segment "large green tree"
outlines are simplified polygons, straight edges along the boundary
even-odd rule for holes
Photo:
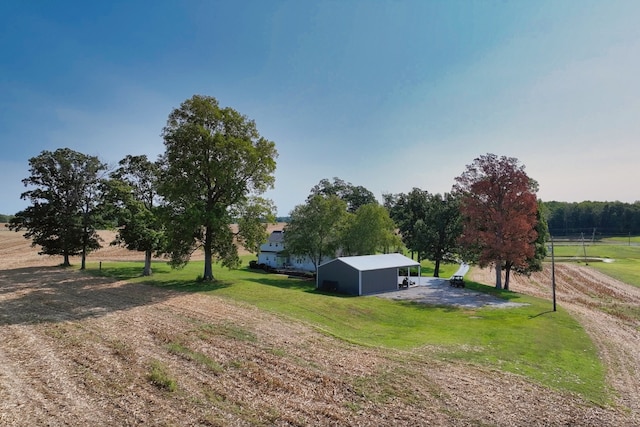
[[[418,253],[418,259],[427,258],[434,262],[434,277],[439,277],[441,262],[458,262],[459,248],[458,241],[462,228],[459,209],[459,200],[455,195],[448,193],[442,194],[432,194],[425,190],[414,187],[410,193],[390,194],[384,194],[384,204],[398,225],[403,241],[408,249]]]
[[[387,209],[376,203],[370,203],[360,206],[354,214],[348,213],[346,217],[345,225],[342,231],[342,248],[345,254],[352,255],[363,255],[374,254],[381,251],[388,252],[390,248],[396,248],[402,244],[401,240],[396,231],[396,226],[394,222],[390,217]]]
[[[261,238],[266,238],[265,209],[269,203],[260,203],[256,209],[250,207],[260,194],[273,187],[277,153],[274,142],[268,140],[260,135],[254,122],[230,107],[220,107],[216,99],[208,96],[195,95],[171,112],[162,134],[166,149],[162,159],[163,174],[159,184],[159,193],[164,198],[167,230],[167,251],[171,259],[170,264],[175,267],[184,266],[197,248],[202,248],[204,252],[203,280],[213,280],[212,263],[214,257],[230,268],[237,267],[240,263],[231,224],[240,220],[233,216],[241,212],[246,215],[240,222],[243,226],[237,231],[240,239],[246,236],[249,240],[255,240],[255,224],[262,224],[264,234]]]
[[[61,148],[53,152],[45,151],[29,160],[30,176],[22,180],[23,184],[30,189],[21,194],[21,199],[29,200],[32,204],[15,215],[9,224],[9,228],[16,231],[26,230],[24,237],[32,240],[32,245],[41,247],[40,254],[63,256],[63,266],[70,266],[70,256],[82,255],[82,268],[85,268],[86,254],[101,247],[100,240],[96,230],[102,225],[103,190],[104,176],[107,166],[94,156],[89,156],[67,148]]]
[[[434,262],[434,277],[439,277],[439,271],[442,262],[454,262],[459,261],[459,247],[458,240],[462,231],[462,224],[460,212],[459,198],[449,192],[443,195],[437,194],[427,194],[427,205],[426,216],[420,234],[419,246],[427,258]]]
[[[118,230],[115,240],[111,243],[123,246],[130,250],[144,252],[145,256],[143,275],[147,276],[152,274],[151,262],[153,254],[161,252],[164,247],[164,228],[159,216],[160,202],[158,194],[158,183],[160,175],[160,167],[158,162],[149,161],[146,155],[128,155],[119,162],[118,168],[112,172],[109,184],[110,205],[114,208],[114,213],[117,220]]]
[[[354,213],[363,205],[378,203],[373,193],[369,190],[362,186],[356,186],[339,178],[334,177],[332,182],[327,179],[323,179],[312,188],[307,200],[317,195],[326,196],[337,196],[346,203],[348,212]]]
[[[288,252],[295,255],[308,256],[312,261],[316,269],[325,257],[334,257],[342,242],[342,235],[348,213],[346,209],[346,202],[334,195],[328,196],[314,195],[306,203],[296,206],[290,214],[290,219],[284,230],[285,244]]]
[[[391,194],[383,194],[384,206],[390,211],[390,216],[397,225],[403,241],[406,247],[413,253],[417,253],[419,261],[424,257],[424,247],[421,243],[424,239],[428,224],[425,221],[428,209],[428,202],[429,192],[414,187],[411,192],[407,193]]]
[[[516,158],[486,154],[475,159],[457,179],[453,190],[461,196],[461,213],[463,217],[463,231],[460,241],[462,245],[477,251],[480,266],[494,265],[496,273],[496,288],[502,288],[502,270],[504,266],[510,268],[525,268],[531,259],[535,257],[535,243],[538,236],[536,229],[538,208],[536,195],[537,185],[535,181],[529,178]],[[509,289],[508,273],[503,288]]]

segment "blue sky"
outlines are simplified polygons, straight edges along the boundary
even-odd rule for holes
[[[456,177],[478,156],[488,153],[517,157],[540,186],[538,195],[543,201],[640,201],[638,155],[640,151],[640,1],[473,1],[385,1],[381,0],[305,1],[36,1],[0,1],[0,213],[12,214],[28,205],[18,197],[24,189],[20,180],[28,176],[28,159],[46,150],[68,147],[113,164],[128,154],[146,154],[153,159],[165,150],[160,134],[172,109],[194,94],[210,95],[254,120],[261,135],[275,142],[279,153],[275,189],[268,192],[283,217],[297,204],[303,203],[312,186],[324,178],[338,178],[368,188],[381,200],[383,193],[409,192],[414,186],[435,193],[449,192]]]

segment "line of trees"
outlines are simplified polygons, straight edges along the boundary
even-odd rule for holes
[[[599,235],[640,235],[640,200],[634,203],[612,202],[600,202],[586,201],[575,203],[551,201],[545,203],[547,220],[550,232],[555,236],[575,236],[583,233],[591,238],[594,234]]]
[[[401,243],[420,259],[430,259],[435,263],[434,276],[439,277],[440,263],[466,261],[496,268],[496,288],[503,288],[502,271],[505,272],[504,288],[508,290],[510,273],[527,274],[540,270],[546,253],[547,226],[536,197],[537,183],[528,177],[518,159],[489,154],[476,158],[457,179],[451,193],[435,194],[415,187],[410,193],[383,194],[383,206],[379,205],[372,193],[364,187],[352,185],[334,177],[333,183],[325,178],[312,188],[306,203],[296,206],[292,212],[284,234],[287,249],[293,254],[310,256],[316,268],[325,256],[333,256],[338,250],[344,255],[364,255],[398,249]]]
[[[214,97],[194,95],[171,112],[162,133],[166,151],[153,162],[144,155],[128,155],[112,169],[98,159],[66,148],[44,152],[29,160],[31,175],[22,181],[29,189],[20,196],[32,204],[11,218],[8,226],[41,247],[41,254],[63,255],[63,265],[69,265],[71,256],[81,255],[84,269],[87,254],[102,246],[97,230],[110,226],[117,228],[116,244],[145,254],[144,275],[152,275],[151,260],[154,255],[167,257],[172,268],[184,267],[195,250],[204,251],[203,280],[214,280],[212,266],[214,260],[229,268],[240,266],[237,243],[255,253],[266,239],[266,224],[275,220],[273,203],[260,195],[273,186],[277,154],[274,143],[259,135],[254,122],[231,108],[221,108]],[[476,158],[457,179],[450,193],[435,194],[416,188],[406,194],[383,194],[384,204],[380,205],[371,191],[336,178],[322,180],[312,188],[306,202],[293,208],[285,229],[285,244],[291,255],[309,256],[317,268],[327,255],[363,255],[401,250],[403,245],[421,259],[429,259],[435,262],[434,276],[438,277],[441,262],[465,261],[496,268],[496,287],[502,288],[502,270],[505,274],[504,287],[508,289],[511,272],[526,274],[539,269],[546,253],[545,240],[548,233],[536,196],[537,183],[528,177],[517,159],[489,154]]]
[[[171,265],[178,268],[185,265],[194,251],[202,249],[205,255],[203,280],[213,280],[212,263],[214,259],[231,268],[240,264],[236,242],[255,252],[266,237],[266,222],[275,220],[273,203],[259,196],[273,186],[277,154],[275,144],[260,135],[253,121],[229,107],[220,107],[214,97],[195,95],[172,111],[162,133],[166,151],[155,161],[150,161],[145,155],[124,157],[113,171],[96,157],[61,148],[53,152],[45,151],[29,160],[30,176],[22,181],[29,189],[20,196],[32,204],[11,218],[8,227],[16,231],[25,231],[24,236],[40,247],[40,254],[63,255],[63,266],[69,266],[71,256],[81,255],[84,269],[86,255],[101,246],[97,230],[107,226],[117,226],[118,233],[114,243],[145,253],[144,274],[151,274],[150,260],[153,254],[167,256]],[[229,226],[238,223],[237,232]]]

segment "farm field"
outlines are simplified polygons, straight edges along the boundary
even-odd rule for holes
[[[438,348],[402,349],[355,344],[303,321],[295,321],[248,303],[221,295],[202,294],[90,275],[74,270],[57,268],[60,258],[40,258],[20,234],[0,229],[0,390],[0,425],[448,425],[457,426],[480,425],[517,426],[556,425],[638,425],[640,412],[638,318],[634,308],[640,304],[640,290],[577,264],[556,265],[559,305],[577,317],[595,343],[606,366],[611,395],[610,403],[594,404],[575,394],[545,387],[516,374],[466,361],[439,357]],[[512,278],[512,290],[549,300],[550,271],[527,278]],[[141,260],[139,255],[111,247],[92,254],[89,261]],[[491,284],[492,272],[473,269],[472,280]]]

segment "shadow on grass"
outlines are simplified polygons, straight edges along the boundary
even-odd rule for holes
[[[114,267],[104,267],[97,270],[88,270],[87,272],[95,276],[115,279],[120,280],[132,280],[136,279],[137,283],[154,286],[154,287],[186,292],[204,292],[229,287],[233,282],[221,280],[207,281],[197,278],[190,278],[167,280],[168,275],[176,273],[174,270],[162,268],[152,268],[152,275],[144,277],[142,274],[143,269],[139,266],[126,266],[118,265]]]
[[[515,292],[508,290],[500,289],[496,289],[495,287],[477,283],[478,282],[465,281],[465,285],[466,289],[472,290],[486,294],[509,301],[518,299],[522,296]]]
[[[458,312],[467,310],[468,312],[469,308],[448,304],[428,303],[420,301],[404,300],[396,301],[397,305],[398,304],[405,307],[409,307],[414,309],[427,310],[439,309],[447,313]]]
[[[119,266],[117,267],[105,267],[97,270],[93,269],[86,271],[90,274],[103,277],[108,277],[120,280],[129,280],[142,277],[143,268],[136,266],[127,267]],[[169,271],[155,270],[154,268],[152,276],[147,276],[151,279],[153,276],[164,275],[170,273]]]
[[[331,297],[344,298],[352,298],[355,296],[325,291],[316,289],[315,281],[296,278],[288,278],[279,277],[266,273],[258,277],[253,277],[247,278],[244,280],[278,288],[318,294]]]
[[[553,310],[549,310],[547,311],[546,311],[539,313],[538,314],[529,316],[530,319],[533,319],[546,314],[551,314],[555,312]]]
[[[161,281],[155,281],[151,279],[148,281],[141,281],[140,283],[151,285],[160,288],[184,292],[208,292],[231,287],[234,282],[221,280],[208,281],[200,280],[183,280]]]

